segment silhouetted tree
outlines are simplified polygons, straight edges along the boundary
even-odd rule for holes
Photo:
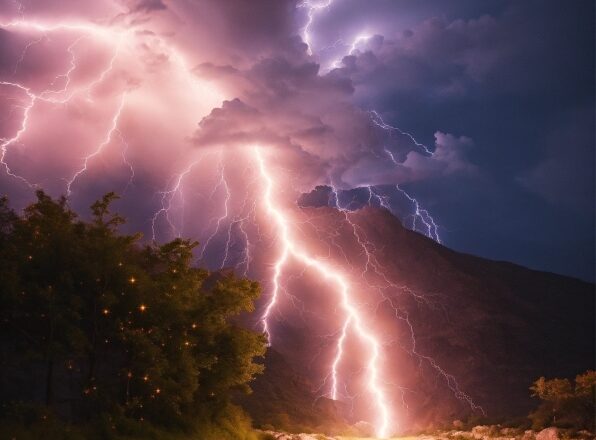
[[[541,376],[530,388],[532,395],[539,398],[543,401],[536,411],[529,415],[535,429],[539,429],[550,426],[555,426],[563,428],[583,429],[594,430],[594,405],[596,381],[596,372],[591,370],[577,376],[574,383],[567,379],[554,379],[548,380]]]
[[[19,216],[9,209],[6,198],[0,198],[0,263],[2,267],[0,282],[1,329],[0,398],[4,413],[18,402],[43,404],[59,415],[81,421],[102,414],[119,414],[135,420],[146,420],[163,425],[180,424],[198,414],[213,414],[228,407],[230,393],[236,389],[249,390],[247,383],[263,368],[252,359],[265,353],[265,336],[234,325],[234,316],[253,310],[253,303],[260,291],[257,283],[228,274],[213,273],[191,266],[196,242],[180,239],[161,245],[139,246],[140,234],[122,235],[117,231],[124,219],[110,211],[110,205],[117,197],[111,192],[91,206],[92,218],[88,223],[81,221],[69,208],[65,198],[54,200],[40,191],[35,202]]]

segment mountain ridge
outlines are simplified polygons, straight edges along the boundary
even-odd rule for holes
[[[415,298],[404,295],[399,296],[400,306],[408,315],[416,334],[415,351],[407,344],[407,334],[403,328],[394,329],[390,335],[400,342],[389,356],[397,362],[395,378],[405,390],[415,390],[405,396],[407,408],[400,408],[400,424],[406,431],[448,425],[454,420],[482,416],[482,411],[471,409],[476,404],[491,418],[497,420],[525,416],[535,405],[527,388],[539,377],[571,377],[593,367],[594,337],[592,332],[594,303],[594,284],[562,275],[530,269],[505,261],[494,261],[452,250],[422,235],[406,229],[396,217],[386,210],[368,207],[346,213],[327,207],[302,207],[302,212],[320,233],[337,233],[339,243],[352,256],[349,240],[350,229],[345,224],[345,214],[374,249],[375,258],[382,263],[387,276],[423,296],[428,303],[417,303]],[[296,373],[309,377],[307,365],[308,343],[289,344],[277,348],[288,364],[301,366]],[[341,414],[350,423],[358,422],[358,417]],[[443,376],[430,362],[430,358],[449,376]],[[378,320],[387,319],[387,310],[380,310]],[[260,399],[258,388],[252,398]],[[463,396],[468,396],[475,404],[470,404]],[[246,406],[250,412],[250,401]]]

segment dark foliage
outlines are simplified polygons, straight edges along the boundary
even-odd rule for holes
[[[570,429],[594,431],[595,426],[596,372],[590,370],[577,376],[574,383],[567,379],[554,379],[548,380],[541,376],[530,388],[533,396],[541,399],[542,403],[529,417],[533,424],[533,429],[540,429],[551,426]]]
[[[108,210],[115,194],[108,194],[92,205],[92,222],[81,222],[69,208],[64,198],[55,201],[40,191],[36,201],[19,216],[10,209],[6,199],[0,199],[0,414],[3,419],[26,424],[52,417],[80,426],[105,417],[169,429],[191,429],[198,419],[213,421],[230,409],[229,396],[235,389],[249,390],[247,383],[263,368],[252,359],[265,353],[264,335],[246,330],[234,324],[233,318],[243,312],[250,312],[260,291],[257,283],[228,274],[214,274],[192,267],[194,242],[180,239],[164,244],[141,247],[138,243],[140,235],[121,235],[116,231],[124,219]]]

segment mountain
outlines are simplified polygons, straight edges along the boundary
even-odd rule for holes
[[[268,429],[278,429],[290,432],[323,432],[331,434],[347,432],[349,426],[348,421],[341,415],[347,412],[345,406],[338,402],[316,395],[313,384],[300,374],[274,349],[270,348],[264,360],[265,373],[257,378],[251,385],[253,393],[247,396],[239,396],[238,401],[249,413],[256,427]]]
[[[407,316],[415,335],[415,341],[410,342],[410,329],[403,325],[388,327],[387,334],[399,342],[389,354],[392,361],[389,373],[402,390],[404,403],[395,403],[403,431],[450,425],[455,419],[466,420],[485,416],[496,421],[526,416],[537,404],[527,388],[539,377],[572,377],[594,366],[594,284],[559,275],[531,270],[511,263],[494,261],[456,252],[402,226],[401,221],[384,209],[366,207],[348,214],[326,207],[303,207],[301,212],[318,236],[333,235],[336,248],[341,248],[349,264],[362,260],[362,251],[355,246],[354,230],[373,252],[374,258],[384,275],[416,295],[396,294],[400,316]],[[295,329],[296,323],[281,323],[278,333],[287,336],[283,344],[272,344],[279,353],[270,351],[265,373],[254,385],[255,392],[242,403],[259,425],[278,423],[272,415],[283,413],[285,422],[318,428],[327,422],[333,427],[341,426],[342,419],[350,423],[358,422],[358,416],[347,410],[348,402],[342,404],[325,399],[316,400],[315,386],[310,385],[320,373],[308,367],[315,346],[295,335],[305,333]],[[379,302],[378,321],[389,320],[396,312],[389,309],[388,304]]]

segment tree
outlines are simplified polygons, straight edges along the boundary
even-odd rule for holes
[[[0,366],[1,401],[4,408],[15,402],[42,403],[56,414],[79,423],[102,414],[119,414],[132,420],[147,421],[164,426],[184,424],[195,419],[196,414],[212,415],[230,408],[230,392],[237,389],[249,391],[248,383],[263,368],[252,360],[266,351],[264,335],[240,327],[233,321],[239,314],[252,311],[260,290],[257,283],[226,273],[212,273],[192,265],[196,242],[180,239],[161,245],[139,245],[141,234],[121,235],[117,229],[125,220],[109,210],[116,194],[109,193],[91,206],[92,220],[84,223],[69,208],[65,198],[54,200],[39,190],[36,201],[19,216],[9,209],[7,199],[0,199],[0,263],[4,264],[0,285],[2,362]],[[39,377],[43,377],[43,394],[39,390]]]
[[[574,385],[570,380],[557,378],[548,380],[544,377],[538,378],[530,388],[532,396],[540,398],[543,402],[529,417],[532,421],[534,429],[539,429],[549,426],[555,426],[564,428],[585,429],[590,430],[594,428],[594,404],[596,381],[596,372],[590,370],[576,376]]]
[[[79,244],[83,228],[75,222],[76,215],[67,208],[65,198],[54,201],[42,192],[37,191],[37,202],[27,207],[22,218],[13,218],[6,240],[8,245],[3,249],[3,259],[12,261],[3,276],[3,322],[8,327],[8,334],[12,341],[5,341],[14,351],[16,364],[29,361],[30,366],[40,361],[44,364],[44,402],[47,407],[54,403],[54,392],[55,370],[57,359],[68,353],[78,353],[84,343],[80,327],[80,301],[75,293],[76,283],[73,273],[79,260]]]

